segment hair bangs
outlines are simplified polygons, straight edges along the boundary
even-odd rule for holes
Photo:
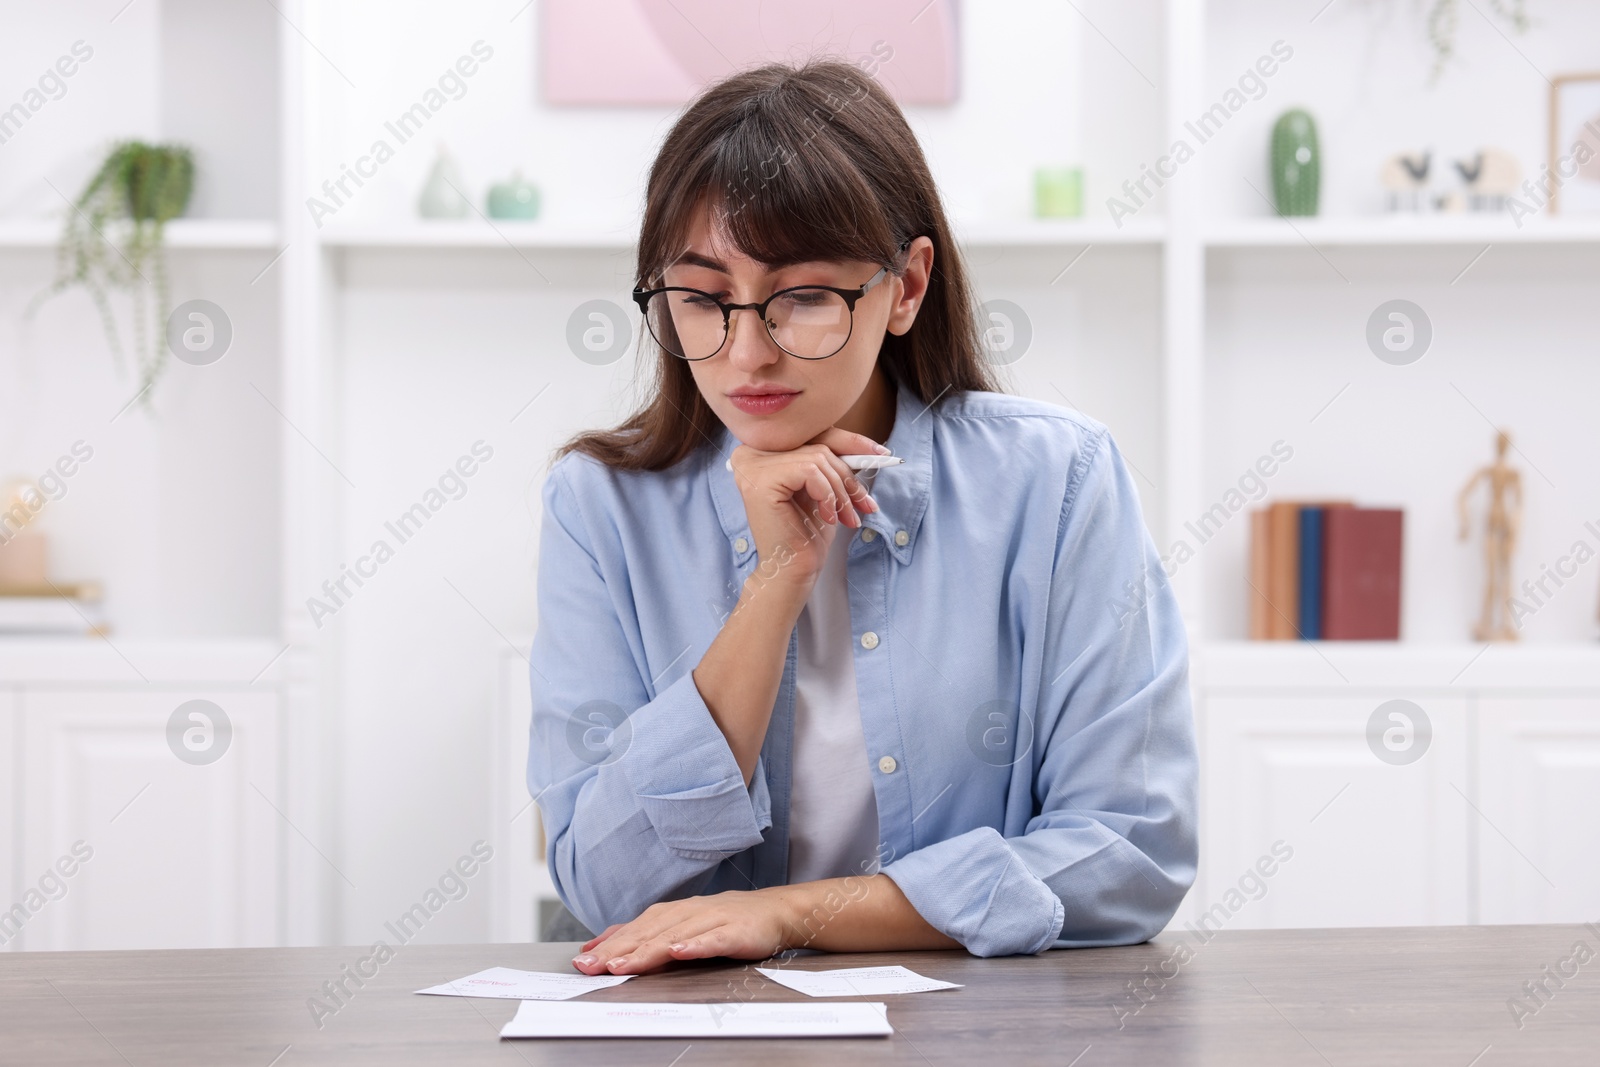
[[[825,122],[808,130],[794,128],[809,113],[800,101],[784,101],[773,93],[736,124],[703,145],[692,165],[681,169],[658,194],[664,209],[661,230],[666,241],[654,248],[640,276],[655,280],[688,246],[696,213],[704,207],[715,239],[770,268],[801,262],[872,262],[893,266],[903,236],[896,234],[875,187],[843,144],[839,131]]]
[[[854,158],[839,145],[835,131],[826,125],[806,138],[787,136],[774,128],[766,115],[757,115],[732,130],[714,146],[704,195],[713,225],[738,251],[767,266],[816,261],[834,262],[859,261],[893,264],[898,241],[873,186],[861,172]]]

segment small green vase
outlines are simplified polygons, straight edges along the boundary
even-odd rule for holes
[[[1320,188],[1320,152],[1315,121],[1307,111],[1296,109],[1284,113],[1274,124],[1271,141],[1271,169],[1277,211],[1280,216],[1312,216],[1317,214]]]
[[[530,220],[538,217],[540,206],[540,196],[537,187],[524,180],[520,171],[515,171],[510,181],[491,186],[487,204],[489,217],[497,219],[519,219]]]

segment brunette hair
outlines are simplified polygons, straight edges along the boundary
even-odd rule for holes
[[[798,67],[777,63],[737,73],[707,88],[675,122],[650,170],[638,250],[637,283],[654,283],[682,253],[695,212],[704,203],[737,249],[759,262],[775,265],[811,261],[866,261],[902,270],[900,248],[918,235],[932,240],[934,257],[927,293],[913,325],[904,335],[886,334],[878,356],[889,376],[930,406],[952,392],[998,388],[981,351],[970,284],[921,148],[896,103],[874,79],[847,62],[825,58]],[[556,458],[576,450],[618,469],[658,471],[675,465],[720,433],[721,423],[698,390],[686,361],[660,349],[641,328],[641,342],[656,348],[653,396],[615,429],[581,433],[559,448]]]

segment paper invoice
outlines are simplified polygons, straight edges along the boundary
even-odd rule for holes
[[[784,986],[813,997],[856,996],[864,995],[877,996],[963,988],[958,984],[926,977],[899,965],[819,970],[756,968],[759,973]]]
[[[514,1018],[501,1030],[501,1038],[602,1038],[639,1037],[710,1038],[868,1036],[886,1036],[893,1033],[883,1002],[855,1002],[827,1005],[798,1002],[643,1003],[609,1002],[553,1003],[524,1000]]]
[[[414,991],[421,994],[550,1001],[569,999],[594,990],[615,986],[635,976],[591,975],[525,971],[497,966],[444,984]]]

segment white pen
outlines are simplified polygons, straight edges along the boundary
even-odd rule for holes
[[[840,455],[840,459],[853,470],[877,469],[905,463],[902,457],[879,455]]]
[[[878,469],[905,463],[903,457],[874,455],[840,455],[840,459],[853,470]],[[726,469],[732,470],[731,457],[724,464]]]

